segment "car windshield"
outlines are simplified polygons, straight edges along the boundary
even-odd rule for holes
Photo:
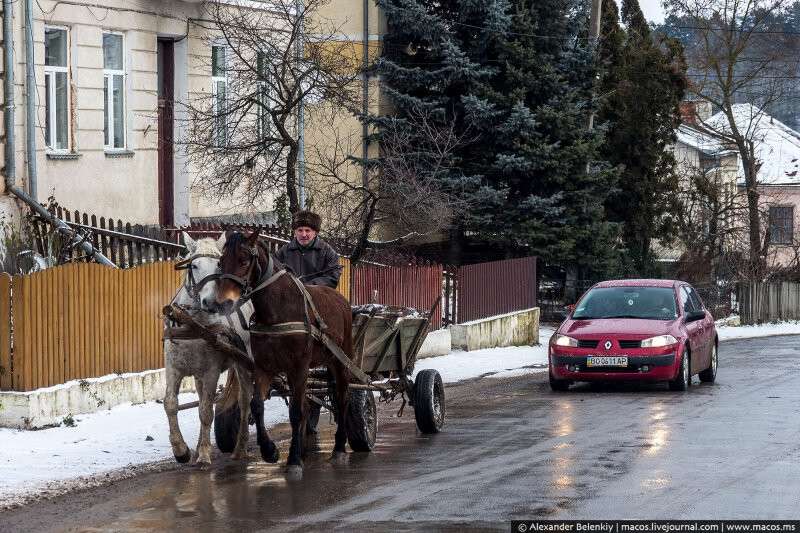
[[[579,302],[572,316],[573,319],[632,318],[632,319],[671,320],[677,318],[676,305],[673,289],[664,287],[608,287],[591,289]]]

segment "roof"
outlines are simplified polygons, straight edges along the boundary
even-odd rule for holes
[[[723,147],[719,140],[706,133],[703,132],[688,124],[681,124],[676,131],[677,141],[685,145],[689,146],[707,154],[716,154],[723,151]]]
[[[609,280],[598,283],[595,287],[598,288],[625,287],[662,287],[669,288],[680,282],[675,280],[657,279],[628,279],[626,280]]]
[[[757,182],[764,185],[800,185],[800,133],[792,129],[751,104],[735,104],[732,109],[735,122],[738,129],[755,144],[755,154],[760,165]],[[705,123],[709,128],[725,133],[731,130],[727,117],[720,111],[708,119]],[[740,185],[744,183],[744,171],[740,160],[738,173]]]

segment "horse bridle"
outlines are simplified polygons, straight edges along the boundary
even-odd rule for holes
[[[266,271],[264,272],[259,262],[258,244],[250,247],[251,262],[244,277],[240,277],[232,274],[216,274],[216,279],[232,281],[241,288],[242,293],[234,308],[237,314],[246,302],[252,299],[253,295],[266,288],[284,275],[288,275],[299,290],[304,300],[305,324],[310,325],[309,308],[320,329],[324,331],[327,327],[311,297],[300,279],[292,274],[285,268],[275,271],[275,263],[271,253],[265,249],[268,260]],[[251,282],[255,269],[258,269],[255,287]]]
[[[203,278],[198,282],[195,278],[193,271],[192,264],[196,259],[203,258],[210,258],[219,260],[220,256],[209,254],[194,254],[187,258],[179,261],[174,266],[175,271],[187,270],[187,278],[184,282],[183,286],[187,291],[197,309],[201,309],[200,300],[200,292],[207,283],[217,278],[220,274],[211,274]]]
[[[229,280],[239,286],[242,292],[236,306],[239,308],[252,298],[255,293],[265,288],[287,272],[286,269],[282,269],[276,273],[274,262],[272,255],[267,250],[268,261],[265,275],[259,261],[259,256],[258,245],[249,247],[251,259],[246,273],[241,277],[231,274],[225,274],[219,273],[214,275],[216,280]],[[254,287],[251,281],[256,270],[256,277],[257,281]],[[262,281],[266,276],[267,280]]]

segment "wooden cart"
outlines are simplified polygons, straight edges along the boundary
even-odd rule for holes
[[[349,414],[347,428],[348,441],[353,451],[371,451],[375,445],[378,425],[377,419],[376,392],[380,401],[391,401],[398,397],[402,398],[401,415],[406,402],[413,407],[417,426],[422,433],[438,433],[445,422],[445,400],[442,379],[437,370],[427,369],[421,371],[412,379],[417,356],[430,326],[430,320],[438,301],[428,313],[420,314],[411,309],[372,305],[355,308],[352,328],[354,353],[350,366],[355,382],[350,383]],[[332,399],[335,388],[332,377],[326,368],[315,368],[310,371],[308,386],[308,399],[333,411],[335,403]],[[215,415],[215,439],[220,450],[227,453],[233,450],[239,422],[238,406]],[[291,392],[285,379],[278,377],[273,382],[270,395],[290,398]]]

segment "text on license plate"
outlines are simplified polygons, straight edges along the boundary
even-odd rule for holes
[[[612,367],[628,367],[628,358],[625,356],[587,356],[587,367],[611,366]]]

